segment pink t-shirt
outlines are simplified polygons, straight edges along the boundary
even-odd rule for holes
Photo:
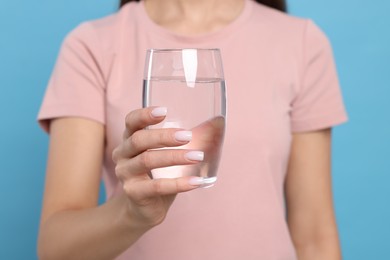
[[[292,133],[310,131],[331,127],[347,120],[341,96],[330,45],[326,37],[311,21],[290,16],[256,3],[251,0],[246,0],[242,14],[224,29],[209,34],[192,37],[175,34],[155,24],[146,14],[143,3],[133,2],[125,6],[116,14],[94,21],[84,23],[68,35],[63,45],[39,114],[40,123],[47,129],[47,119],[67,116],[82,117],[95,120],[105,125],[107,136],[104,165],[102,170],[108,200],[122,191],[115,175],[111,152],[121,141],[125,115],[129,112],[142,106],[142,84],[145,54],[148,48],[221,48],[227,87],[228,121],[223,152],[216,185],[209,189],[201,189],[178,195],[164,223],[149,231],[118,259],[150,260],[154,259],[173,260],[235,260],[239,259],[290,260],[297,259],[285,218],[283,187],[290,149]]]

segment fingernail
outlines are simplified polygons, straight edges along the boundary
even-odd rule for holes
[[[200,177],[191,177],[188,181],[189,184],[194,186],[198,186],[204,184],[205,182],[204,178]]]
[[[174,135],[175,139],[180,142],[187,142],[192,140],[192,132],[190,131],[177,131]]]
[[[151,112],[151,115],[154,117],[159,117],[166,116],[167,112],[167,108],[165,107],[156,107],[158,108],[154,108]]]
[[[192,151],[187,153],[186,152],[185,156],[187,159],[195,161],[203,161],[204,157],[204,152],[200,151]]]

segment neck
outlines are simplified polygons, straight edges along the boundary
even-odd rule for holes
[[[239,16],[244,6],[244,0],[144,0],[146,12],[153,21],[161,26],[177,33],[191,35],[213,32],[222,28],[231,22]]]

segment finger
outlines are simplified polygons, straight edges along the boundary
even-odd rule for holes
[[[146,108],[135,110],[126,115],[125,122],[126,128],[124,134],[124,138],[128,138],[135,132],[139,130],[143,129],[148,126],[156,124],[162,121],[165,117],[167,113],[167,107],[149,107]]]
[[[192,132],[179,129],[155,129],[151,130],[142,130],[136,131],[133,135],[128,138],[119,146],[113,151],[113,157],[114,163],[123,158],[130,158],[143,152],[149,149],[154,149],[166,147],[171,147],[183,145],[188,143],[192,138]]]
[[[148,173],[153,169],[166,167],[178,165],[189,165],[197,163],[204,160],[204,153],[201,151],[196,151],[173,149],[165,149],[163,150],[150,150],[146,151],[131,159],[127,160],[123,160],[118,163],[116,167],[115,172],[117,176],[120,180],[124,181],[128,179],[137,175],[141,175],[143,176]]]
[[[176,195],[174,194],[185,192],[198,188],[205,183],[203,177],[187,176],[186,177],[174,178],[170,179],[164,178],[165,179],[144,180],[133,180],[125,182],[123,188],[127,195],[131,197],[135,201],[140,204],[142,204],[150,198],[159,196]]]

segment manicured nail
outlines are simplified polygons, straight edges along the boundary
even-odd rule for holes
[[[180,142],[187,142],[192,140],[192,132],[190,131],[177,131],[174,135],[175,139]]]
[[[167,112],[167,108],[165,107],[156,107],[158,108],[154,108],[151,112],[151,115],[154,117],[161,117],[166,116]]]
[[[204,152],[200,151],[192,151],[187,153],[186,152],[185,156],[187,159],[195,161],[203,161],[204,157]]]
[[[189,184],[194,186],[198,186],[204,184],[205,184],[205,182],[204,178],[200,177],[191,177],[188,181]]]

